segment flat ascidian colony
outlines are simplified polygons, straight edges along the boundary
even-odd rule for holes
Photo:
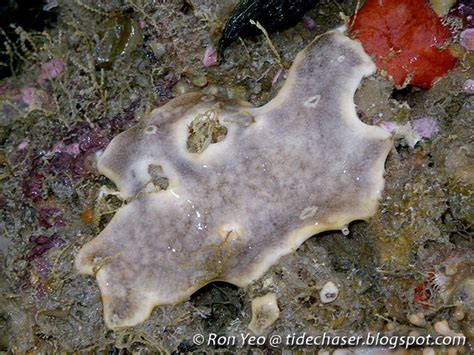
[[[181,303],[209,282],[221,280],[243,287],[258,278],[283,256],[294,250],[309,237],[321,231],[341,228],[348,234],[347,224],[356,219],[366,219],[374,214],[383,188],[383,164],[392,144],[391,136],[381,128],[364,124],[355,115],[353,95],[362,77],[373,73],[374,65],[358,44],[335,30],[322,35],[296,57],[286,83],[277,96],[263,107],[255,108],[245,102],[219,100],[213,96],[193,93],[180,96],[152,112],[146,121],[117,136],[109,145],[98,163],[99,171],[116,183],[122,196],[130,202],[120,209],[98,237],[84,246],[77,257],[76,266],[80,272],[96,275],[103,296],[105,320],[110,328],[133,326],[148,318],[154,306]],[[165,189],[156,186],[150,174],[150,166],[160,166],[168,184]],[[249,125],[241,125],[238,120],[241,116],[254,118]]]

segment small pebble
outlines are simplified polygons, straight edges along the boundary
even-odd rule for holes
[[[445,320],[441,321],[439,321],[435,323],[434,328],[436,332],[442,335],[448,336],[449,335],[453,332],[452,331],[449,326],[447,321]]]
[[[192,79],[192,84],[197,87],[201,88],[206,86],[208,82],[207,77],[203,76],[199,76]]]
[[[73,143],[66,146],[65,147],[65,152],[70,155],[75,157],[79,155],[80,153],[80,148],[79,143]]]
[[[447,320],[443,320],[435,323],[434,326],[435,331],[441,335],[446,336],[463,336],[463,334],[461,333],[457,333],[450,328],[448,323]]]
[[[456,309],[453,315],[454,315],[454,318],[459,321],[465,318],[465,313],[463,309],[459,307],[456,307]]]
[[[182,95],[191,91],[191,87],[188,83],[184,82],[179,82],[173,87],[172,91],[174,96],[178,96]]]
[[[219,87],[216,85],[213,84],[208,86],[204,89],[204,92],[210,95],[218,95],[219,93]]]
[[[419,313],[416,313],[409,315],[408,319],[410,323],[416,326],[420,327],[424,327],[426,323],[423,313],[417,312]]]
[[[339,292],[338,288],[335,283],[332,282],[332,281],[328,281],[323,287],[320,292],[320,299],[322,303],[328,303],[332,302],[337,299]]]
[[[276,295],[273,293],[269,293],[261,297],[254,298],[251,305],[252,311],[252,318],[250,323],[248,327],[254,334],[259,335],[265,333],[268,328],[279,318],[280,312],[278,307]]]

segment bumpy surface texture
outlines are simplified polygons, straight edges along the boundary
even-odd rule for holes
[[[106,324],[112,328],[135,325],[146,319],[155,305],[174,304],[186,300],[192,293],[211,281],[222,280],[242,287],[259,277],[282,256],[291,252],[312,235],[329,229],[339,229],[355,219],[366,219],[375,213],[383,185],[384,162],[392,143],[388,133],[379,128],[364,124],[357,117],[353,100],[353,95],[363,76],[373,73],[375,66],[358,43],[337,32],[330,32],[319,37],[306,49],[297,56],[284,86],[277,97],[263,107],[253,108],[246,103],[222,100],[201,94],[188,94],[177,98],[155,111],[142,123],[116,137],[107,148],[99,162],[99,170],[114,182],[128,203],[118,210],[110,223],[101,234],[82,248],[76,259],[76,266],[81,273],[96,275],[102,294]],[[225,139],[209,146],[200,154],[187,152],[188,127],[196,116],[210,111],[217,112],[220,123],[228,129]],[[162,190],[154,185],[164,178],[166,182]]]

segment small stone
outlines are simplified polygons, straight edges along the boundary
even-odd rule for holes
[[[448,322],[446,320],[442,320],[435,323],[434,326],[435,331],[441,335],[446,336],[463,336],[463,334],[454,332],[449,326]]]
[[[338,288],[335,283],[332,282],[332,281],[328,281],[323,287],[320,292],[320,299],[322,303],[330,303],[337,299],[339,292]]]
[[[179,96],[189,92],[193,90],[192,89],[190,85],[186,82],[180,81],[182,82],[179,82],[174,86],[172,91],[174,96]]]
[[[201,88],[206,86],[208,83],[207,77],[205,76],[200,76],[192,79],[192,84],[197,87]]]
[[[213,95],[218,95],[220,90],[219,91],[219,87],[216,85],[212,84],[212,85],[207,86],[204,91],[206,94]]]
[[[279,317],[280,312],[277,303],[276,295],[273,293],[269,293],[264,296],[256,298],[252,300],[252,318],[250,323],[248,327],[254,334],[259,335],[263,334],[267,328],[271,326]]]
[[[418,312],[418,313],[413,314],[409,315],[408,319],[410,323],[416,326],[420,327],[424,327],[426,323],[423,313]]]
[[[465,311],[460,307],[456,307],[456,309],[453,315],[456,320],[461,321],[465,316]]]

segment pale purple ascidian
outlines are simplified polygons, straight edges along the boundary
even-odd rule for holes
[[[210,282],[220,280],[244,287],[262,275],[284,255],[296,250],[307,238],[322,231],[340,229],[355,219],[366,219],[375,214],[383,187],[384,162],[392,145],[390,134],[381,128],[364,124],[357,117],[353,96],[362,78],[373,73],[376,68],[359,43],[334,30],[316,38],[311,45],[297,56],[284,86],[274,99],[262,107],[256,108],[245,102],[225,100],[198,93],[184,95],[153,111],[145,121],[113,138],[98,163],[99,171],[112,180],[128,203],[118,210],[109,224],[97,237],[82,247],[76,259],[76,267],[81,273],[95,275],[101,290],[106,324],[111,328],[135,325],[145,320],[156,306],[183,302],[195,291]],[[226,139],[210,145],[201,153],[190,153],[187,149],[188,126],[197,115],[213,113],[227,130]],[[166,186],[157,187],[153,171],[159,169]]]

